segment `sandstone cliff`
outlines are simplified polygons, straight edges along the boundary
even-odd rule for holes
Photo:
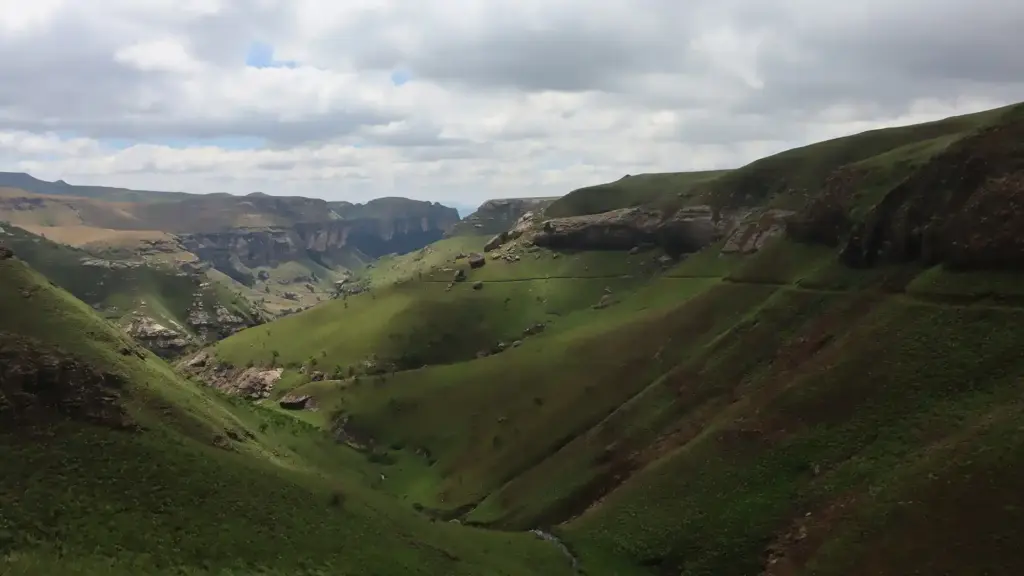
[[[301,222],[285,227],[237,228],[220,231],[179,235],[182,245],[201,259],[210,263],[217,269],[243,284],[252,285],[252,274],[245,269],[265,266],[275,267],[285,262],[309,259],[329,267],[344,265],[356,261],[373,259],[390,253],[405,253],[418,249],[442,238],[445,231],[458,220],[456,210],[437,205],[433,213],[311,222]]]
[[[451,229],[449,235],[494,235],[510,229],[523,215],[529,212],[537,213],[541,212],[558,198],[515,198],[511,199],[496,199],[486,201],[473,213],[468,216]]]

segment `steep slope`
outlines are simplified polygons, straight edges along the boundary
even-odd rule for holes
[[[239,334],[218,344],[213,353],[230,364],[286,363],[280,394],[315,400],[318,410],[294,413],[372,455],[373,471],[388,476],[381,489],[427,515],[506,531],[544,527],[563,540],[588,574],[791,575],[1019,573],[1024,566],[1017,542],[1024,534],[1019,483],[1024,476],[1023,307],[1017,226],[1024,104],[939,122],[862,134],[793,150],[696,183],[686,195],[653,191],[650,204],[561,218],[542,213],[487,254],[483,267],[468,267],[458,252],[477,249],[483,237],[451,238],[369,272],[373,291]],[[681,221],[720,230],[677,261],[629,239],[660,240],[665,226],[678,232]],[[344,369],[413,352],[430,354],[372,375]],[[519,340],[486,354],[471,355],[480,345],[515,337]],[[570,245],[549,242],[559,234],[579,240]]]
[[[544,212],[547,217],[556,218],[596,214],[612,210],[657,203],[662,201],[671,200],[673,196],[680,198],[689,197],[697,185],[710,181],[726,173],[728,171],[703,171],[699,172],[627,175],[617,181],[583,188],[575,190],[553,202]]]
[[[214,341],[246,327],[262,323],[268,317],[243,297],[210,280],[201,268],[163,263],[158,256],[166,254],[157,248],[150,259],[107,260],[9,226],[0,233],[0,244],[9,247],[23,260],[107,318],[115,321],[147,347],[163,356],[176,356],[188,350]]]
[[[394,252],[403,253],[415,250],[437,240],[460,219],[456,210],[438,204],[401,198],[376,199],[364,205],[330,202],[320,199],[252,194],[242,197],[224,194],[184,195],[157,202],[114,202],[91,197],[31,194],[19,189],[0,189],[0,221],[27,227],[34,232],[76,245],[108,243],[124,247],[131,237],[139,238],[138,246],[150,240],[154,231],[178,236],[187,250],[214,264],[220,271],[248,286],[252,285],[252,271],[260,267],[274,267],[283,262],[313,262],[329,268],[357,266],[366,260]]]
[[[448,524],[435,524],[383,497],[367,478],[363,457],[308,426],[271,411],[222,398],[178,377],[165,363],[135,347],[131,341],[67,293],[55,287],[16,258],[5,252],[0,262],[0,457],[4,463],[0,486],[0,573],[17,575],[254,574],[304,575],[323,574],[569,574],[569,564],[556,548],[529,535],[499,534]]]
[[[515,198],[513,199],[495,199],[486,201],[471,214],[452,227],[449,236],[470,235],[493,235],[507,230],[519,219],[528,212],[541,212],[557,198]]]

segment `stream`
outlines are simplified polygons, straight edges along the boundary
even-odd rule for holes
[[[529,531],[539,538],[549,542],[558,547],[569,560],[573,569],[574,573],[578,573],[578,560],[568,548],[557,536],[539,529],[534,529]]]

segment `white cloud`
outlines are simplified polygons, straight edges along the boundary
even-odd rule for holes
[[[473,203],[489,197],[560,194],[573,188],[641,172],[730,167],[785,148],[861,130],[979,110],[1020,99],[1024,64],[1018,57],[1024,43],[1013,24],[1024,18],[1024,7],[998,0],[869,0],[845,5],[798,0],[609,0],[596,4],[579,0],[349,0],[179,0],[7,1],[0,4],[0,169],[29,171],[42,178],[156,189],[302,194],[354,200],[394,194]],[[251,68],[244,63],[254,41],[274,46],[274,61],[296,61],[295,67]],[[399,70],[412,80],[396,87],[390,76]]]

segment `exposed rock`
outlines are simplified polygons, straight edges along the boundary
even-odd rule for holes
[[[236,375],[231,375],[226,373],[219,378],[214,378],[209,384],[225,393],[248,397],[252,399],[260,399],[269,397],[274,386],[280,379],[284,368],[265,369],[253,367],[245,369]]]
[[[763,211],[753,212],[745,215],[733,229],[727,238],[721,251],[723,253],[736,253],[749,254],[759,251],[769,239],[780,235],[786,230],[786,219],[796,213],[788,210],[771,209]]]
[[[523,215],[529,212],[539,213],[558,198],[531,198],[499,199],[489,200],[485,202],[473,213],[453,227],[448,235],[470,234],[499,234],[513,228]]]
[[[609,294],[604,294],[601,298],[598,303],[593,306],[594,309],[603,309],[608,307],[614,304],[615,302],[614,298]]]
[[[477,281],[473,283],[472,288],[474,290],[482,290],[484,286],[483,282],[481,281]]]
[[[523,336],[528,336],[538,334],[542,332],[546,329],[546,324],[542,323],[538,323],[529,327],[523,331]]]
[[[0,260],[5,260],[13,258],[14,254],[12,250],[4,246],[0,246]]]
[[[300,296],[296,293],[291,291],[287,291],[283,293],[282,297],[289,300],[298,301]]]
[[[341,262],[353,252],[379,257],[387,254],[412,252],[441,239],[444,233],[459,221],[457,210],[439,204],[399,198],[384,198],[371,201],[364,205],[304,198],[246,197],[244,201],[251,205],[246,211],[256,211],[259,217],[292,224],[254,228],[234,228],[226,230],[199,227],[205,231],[181,230],[179,236],[183,247],[220,271],[248,286],[253,286],[253,277],[248,269],[266,266],[275,267],[285,262],[309,259],[324,262]]]
[[[483,267],[486,263],[485,259],[482,254],[477,253],[473,253],[468,256],[468,261],[471,268],[475,269]]]
[[[268,281],[270,278],[270,273],[265,270],[260,270],[257,274],[257,278],[262,281]]]
[[[323,381],[325,377],[324,373],[320,371],[313,371],[310,375],[310,379],[314,382]]]
[[[186,360],[185,366],[189,368],[201,368],[206,367],[209,359],[209,354],[204,351],[199,353],[187,361]]]
[[[181,354],[194,343],[188,335],[160,324],[150,317],[135,314],[125,331],[143,345],[158,355],[165,358],[172,358]]]
[[[501,246],[506,240],[507,232],[501,232],[493,237],[485,244],[484,249],[485,252],[489,252]]]
[[[661,246],[671,253],[686,253],[696,251],[721,237],[730,224],[729,219],[717,218],[709,206],[695,206],[682,209],[670,215],[655,209],[643,207],[625,208],[597,214],[553,219],[545,221],[539,229],[531,232],[528,237],[534,244],[554,249],[607,250],[630,250],[643,242]]]
[[[484,247],[484,252],[490,252],[509,242],[516,240],[535,227],[539,219],[538,213],[532,211],[528,211],[521,216],[513,225],[509,230],[500,232],[491,239]]]
[[[279,400],[279,407],[290,410],[303,410],[311,408],[314,404],[311,395],[304,395],[288,394]]]
[[[466,273],[464,269],[457,269],[452,279],[456,282],[460,282],[465,281],[467,277]]]

